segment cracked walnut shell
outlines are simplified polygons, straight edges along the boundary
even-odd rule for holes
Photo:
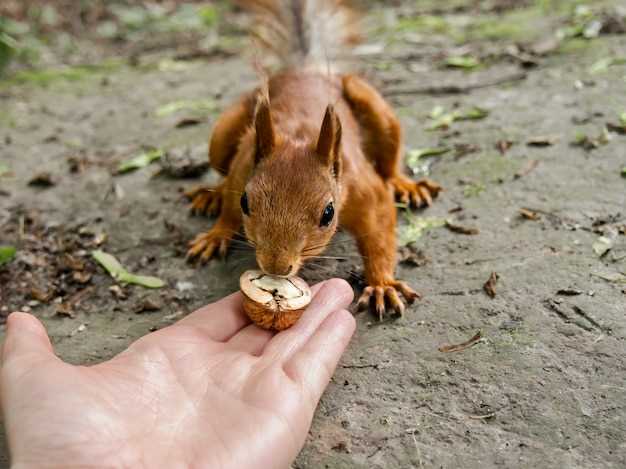
[[[245,271],[240,278],[240,287],[244,297],[243,307],[246,313],[254,323],[265,329],[280,331],[291,327],[299,318],[310,302],[312,297],[310,288],[304,280],[298,277],[284,278],[266,274],[259,270]]]

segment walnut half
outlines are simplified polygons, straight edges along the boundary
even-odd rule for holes
[[[279,331],[291,327],[299,318],[310,302],[312,297],[310,288],[304,280],[298,277],[284,278],[268,275],[259,270],[245,271],[240,278],[240,287],[244,297],[244,310],[253,322],[262,328]]]

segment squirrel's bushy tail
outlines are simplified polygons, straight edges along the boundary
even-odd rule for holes
[[[254,15],[252,34],[256,41],[258,47],[262,48],[267,58],[273,59],[273,65],[277,65],[281,68],[294,67],[312,67],[324,69],[348,54],[350,48],[360,42],[361,36],[359,30],[360,17],[348,4],[346,0],[236,0],[240,6]]]

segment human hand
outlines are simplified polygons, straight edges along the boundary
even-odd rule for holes
[[[173,325],[143,337],[113,359],[91,367],[69,365],[57,358],[42,324],[32,315],[17,312],[9,316],[0,372],[1,403],[13,468],[145,467],[150,468],[286,468],[294,460],[304,443],[317,403],[354,331],[355,322],[351,314],[344,310],[352,300],[352,289],[342,280],[330,280],[313,288],[314,297],[309,307],[295,326],[276,335],[252,325],[242,311],[242,296],[237,293],[195,312]]]

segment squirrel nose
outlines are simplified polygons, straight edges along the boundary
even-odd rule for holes
[[[290,265],[284,267],[279,264],[276,260],[272,260],[268,265],[264,264],[261,260],[257,260],[259,267],[265,274],[272,275],[280,277],[286,277],[290,276],[293,272],[293,264],[288,264]]]
[[[275,276],[282,277],[287,277],[291,274],[293,270],[293,266],[289,264],[289,266],[281,271],[280,271],[275,267],[277,266],[272,266],[274,267],[270,272],[266,272],[268,273]]]

